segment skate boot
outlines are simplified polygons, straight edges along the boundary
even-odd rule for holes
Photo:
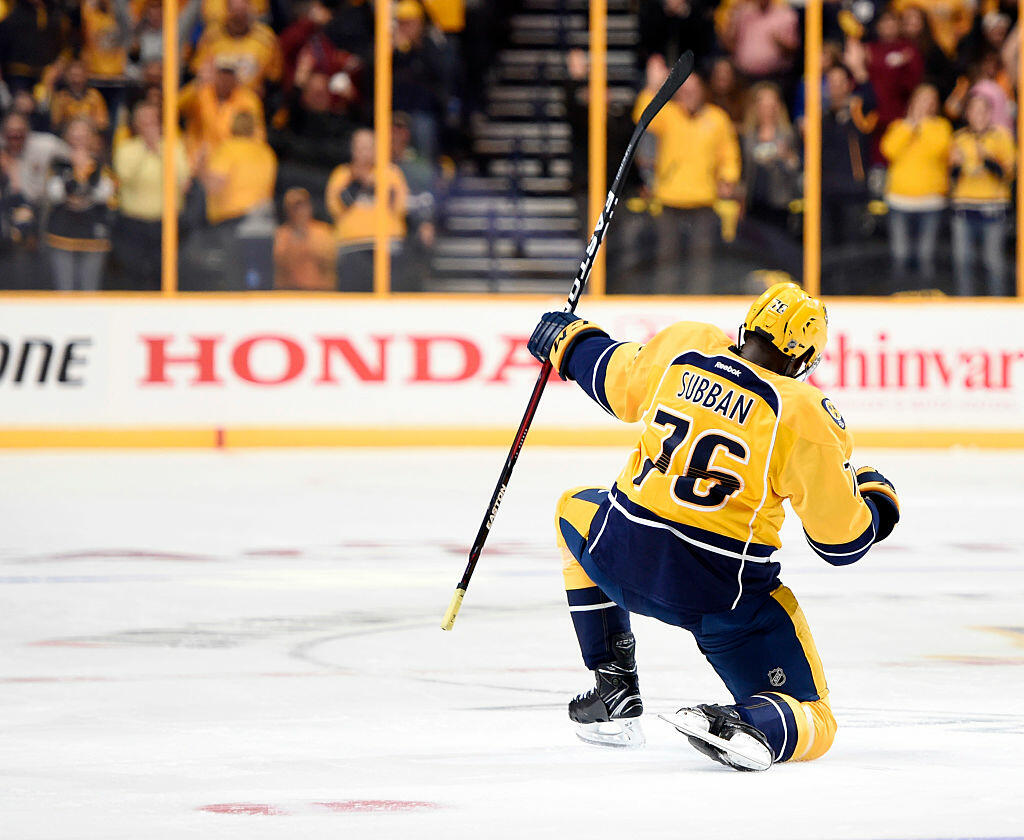
[[[574,698],[568,705],[569,717],[576,724],[578,737],[587,742],[610,746],[642,746],[645,739],[638,720],[643,711],[635,660],[635,641],[632,633],[622,633],[611,638],[614,660],[601,665],[595,670],[596,687]]]
[[[713,760],[740,771],[756,771],[769,769],[773,762],[773,755],[766,737],[761,731],[742,720],[735,709],[725,706],[703,704],[695,707],[683,708],[674,714],[659,716],[687,737],[693,747]]]

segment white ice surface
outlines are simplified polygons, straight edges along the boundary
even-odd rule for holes
[[[611,482],[623,458],[622,451],[526,448],[453,633],[438,628],[505,453],[498,450],[127,454],[6,454],[0,457],[0,832],[2,840],[218,838],[709,838],[775,840],[1024,837],[1024,452],[859,453],[859,463],[878,463],[902,491],[905,519],[894,535],[853,568],[831,568],[812,555],[791,516],[784,534],[783,577],[804,606],[825,665],[840,729],[833,751],[817,762],[740,775],[707,761],[653,714],[694,702],[727,700],[724,689],[685,632],[641,618],[635,622],[649,745],[638,751],[604,750],[577,742],[564,714],[568,697],[589,685],[568,619],[553,536],[552,507],[563,488]]]

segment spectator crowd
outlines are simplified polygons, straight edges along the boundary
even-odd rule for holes
[[[1010,261],[1015,165],[1016,74],[1020,40],[1016,3],[1003,0],[825,0],[822,67],[822,198],[823,290],[832,293],[883,293],[940,289],[960,294],[1012,295]],[[646,80],[635,106],[640,110],[684,48],[696,49],[700,71],[679,92],[651,127],[657,142],[640,195],[656,241],[653,291],[708,292],[710,269],[741,247],[763,252],[772,266],[799,274],[799,215],[802,211],[802,159],[806,93],[803,77],[803,5],[779,0],[660,0],[641,5],[641,59]]]
[[[364,291],[371,289],[375,196],[385,199],[396,289],[420,289],[437,232],[438,208],[483,104],[484,84],[512,0],[395,0],[394,7],[392,164],[377,172],[373,129],[373,6],[371,0],[179,0],[180,130],[173,140],[181,237],[180,287],[187,289],[290,289]],[[1016,80],[1020,41],[1016,1],[981,0],[825,0],[822,69],[823,290],[834,294],[942,289],[962,294],[1012,294],[1011,247],[1016,149]],[[0,0],[0,288],[159,288],[164,143],[162,115],[163,0]],[[780,0],[634,0],[638,14],[636,118],[683,50],[695,50],[699,68],[650,127],[626,204],[649,255],[635,289],[661,293],[720,292],[719,266],[744,249],[769,267],[799,275],[806,90],[803,75],[803,2]],[[569,120],[586,88],[586,55],[570,52],[566,64]],[[610,137],[610,165],[629,130]],[[628,247],[612,268],[628,274]],[[584,166],[574,154],[576,184]]]
[[[375,172],[372,124],[374,9],[370,0],[179,0],[180,133],[172,140],[177,164],[182,289],[372,289],[373,201],[378,188],[387,190],[396,285],[415,288],[423,254],[433,247],[435,200],[451,170],[447,156],[460,150],[471,113],[478,109],[492,17],[502,0],[401,0],[393,3],[393,162],[387,174]],[[164,60],[163,0],[0,0],[0,288],[159,289],[164,140],[162,118]]]

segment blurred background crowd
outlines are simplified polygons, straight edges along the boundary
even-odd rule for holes
[[[373,134],[374,10],[370,0],[179,0],[180,133],[173,141],[179,179],[179,287],[188,290],[286,289],[364,291],[371,290],[375,194],[386,192],[394,290],[560,290],[574,271],[587,225],[588,107],[587,3],[583,0],[397,0],[393,4],[392,164],[376,172]],[[822,291],[834,294],[929,292],[964,295],[1013,295],[1016,80],[1020,38],[1016,2],[980,0],[827,0],[824,5],[822,116]],[[683,49],[694,49],[699,69],[656,120],[637,158],[608,246],[609,293],[734,293],[764,282],[766,270],[801,278],[805,111],[803,3],[783,0],[608,0],[608,178],[610,182],[639,113]],[[161,284],[163,0],[0,0],[0,288],[156,290]]]

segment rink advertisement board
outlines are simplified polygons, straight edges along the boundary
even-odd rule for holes
[[[526,351],[526,340],[539,312],[561,306],[557,299],[461,298],[263,298],[250,299],[6,299],[0,309],[0,425],[10,440],[32,443],[31,431],[107,431],[106,441],[116,443],[116,433],[151,429],[216,432],[219,438],[249,429],[251,443],[354,442],[386,446],[412,442],[502,442],[517,424],[539,367]],[[831,303],[831,341],[814,381],[829,396],[854,430],[878,443],[938,439],[944,434],[1017,443],[1024,427],[1024,307],[1007,302],[862,302],[842,300]],[[642,341],[676,319],[709,321],[734,334],[747,300],[632,300],[585,301],[581,310],[617,338]],[[609,442],[631,433],[592,404],[574,385],[553,380],[534,424],[541,441]]]

